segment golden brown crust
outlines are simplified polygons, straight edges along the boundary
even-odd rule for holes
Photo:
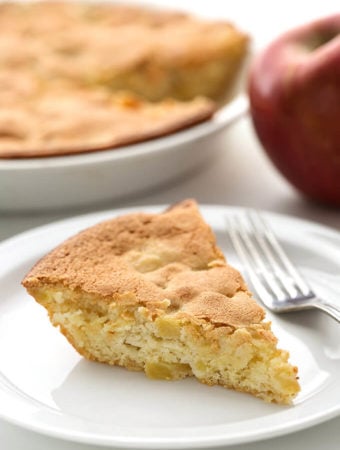
[[[63,286],[93,295],[97,295],[108,302],[146,306],[150,311],[165,310],[180,317],[190,317],[219,325],[223,324],[233,327],[252,325],[262,322],[265,312],[251,297],[239,272],[227,264],[217,245],[212,231],[202,218],[194,200],[186,200],[159,214],[147,214],[141,213],[125,215],[99,224],[82,232],[64,243],[42,259],[36,265],[24,279],[23,284],[29,291],[45,286]]]
[[[202,122],[209,119],[215,113],[215,106],[209,99],[198,98],[189,102],[181,102],[174,100],[165,100],[156,104],[146,102],[130,94],[110,95],[94,95],[85,91],[76,92],[73,90],[69,96],[67,91],[50,93],[40,98],[25,111],[22,105],[18,108],[13,108],[2,115],[0,110],[0,120],[3,119],[0,125],[0,158],[17,158],[55,156],[94,152],[100,150],[108,150],[164,136]]]
[[[97,81],[100,73],[102,81],[107,73],[114,68],[128,70],[142,64],[156,61],[161,66],[170,62],[172,67],[201,63],[214,57],[223,56],[227,51],[236,54],[243,51],[249,38],[229,22],[204,20],[182,13],[148,8],[109,4],[88,4],[80,2],[51,2],[47,1],[30,4],[15,3],[0,5],[0,26],[5,37],[1,61],[25,69],[37,54],[45,54],[46,58],[35,62],[40,78],[46,82],[51,75],[76,79],[83,81]],[[154,77],[157,83],[157,72]]]
[[[107,4],[88,4],[80,2],[34,2],[29,4],[9,3],[0,4],[0,158],[28,158],[73,154],[110,149],[166,135],[209,119],[216,110],[213,102],[197,96],[216,98],[228,89],[246,52],[248,37],[226,22],[211,22],[197,19],[186,14]],[[168,96],[188,102],[167,101]],[[130,91],[129,95],[115,94],[122,91]],[[158,104],[150,103],[146,99],[161,102]],[[133,97],[132,92],[143,98]]]

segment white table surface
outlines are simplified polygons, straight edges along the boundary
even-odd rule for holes
[[[4,239],[36,226],[79,214],[118,207],[173,203],[186,197],[195,197],[200,203],[211,204],[249,206],[315,221],[340,230],[340,215],[339,210],[324,207],[305,201],[277,172],[266,157],[253,132],[249,118],[245,117],[238,122],[225,134],[224,147],[217,157],[205,167],[187,177],[141,197],[114,204],[98,205],[84,209],[68,211],[57,211],[39,214],[10,214],[0,213],[0,240]],[[254,36],[256,46],[262,46],[286,28],[334,12],[339,12],[338,0],[290,2],[277,2],[261,0],[254,2],[239,0],[234,2],[200,1],[176,1],[169,2],[172,6],[189,4],[199,11],[212,16],[218,16],[222,7],[224,16],[229,16]],[[276,449],[297,448],[301,450],[314,450],[322,448],[334,450],[339,448],[340,432],[340,417],[309,429],[282,437],[233,447],[242,450]],[[0,420],[0,450],[81,450],[95,450],[101,448],[57,440],[24,430]],[[156,3],[166,3],[164,0]]]

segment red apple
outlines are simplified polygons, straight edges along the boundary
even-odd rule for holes
[[[273,42],[255,58],[249,73],[249,92],[251,115],[256,132],[265,150],[280,172],[300,191],[312,199],[340,207],[340,13],[299,27],[287,32]]]

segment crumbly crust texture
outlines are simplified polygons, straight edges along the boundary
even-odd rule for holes
[[[186,201],[160,214],[131,214],[106,221],[84,231],[67,241],[40,261],[25,278],[24,286],[29,288],[44,285],[62,285],[88,293],[100,296],[108,302],[142,305],[153,311],[168,304],[167,308],[182,315],[193,316],[213,322],[234,326],[241,326],[261,322],[264,317],[264,311],[251,297],[239,272],[226,263],[223,255],[217,246],[211,228],[202,220],[195,201]]]
[[[53,156],[109,149],[165,135],[209,119],[215,111],[214,103],[206,98],[195,97],[216,97],[227,90],[246,52],[247,37],[229,23],[200,20],[185,14],[118,5],[71,2],[41,2],[17,3],[0,4],[0,158],[16,158]]]
[[[62,89],[59,93],[50,91],[30,104],[26,111],[21,104],[6,111],[0,111],[0,157],[7,158],[18,158],[56,156],[85,153],[101,150],[113,149],[162,136],[167,135],[207,120],[215,113],[214,103],[205,98],[197,98],[188,102],[182,102],[171,99],[155,103],[149,103],[129,93],[109,94],[103,91],[69,90]],[[4,129],[1,137],[1,128]]]
[[[218,384],[251,393],[268,401],[289,403],[299,390],[296,374],[297,369],[289,364],[287,352],[276,349],[277,340],[270,328],[270,324],[263,321],[266,312],[252,297],[240,273],[226,262],[209,225],[204,221],[194,200],[186,200],[158,214],[134,213],[108,220],[83,231],[66,241],[39,261],[25,277],[23,284],[31,295],[48,310],[52,323],[58,326],[73,346],[86,358],[145,372],[150,378],[176,379],[191,375],[208,384]]]

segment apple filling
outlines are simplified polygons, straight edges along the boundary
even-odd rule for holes
[[[255,325],[248,327],[236,328],[224,326],[215,326],[210,323],[196,323],[182,317],[176,317],[176,312],[168,313],[164,311],[156,316],[143,306],[120,305],[100,301],[92,295],[83,296],[79,293],[60,287],[58,289],[38,290],[34,292],[34,297],[48,310],[52,324],[58,327],[76,349],[88,359],[126,367],[131,370],[144,371],[148,377],[153,379],[174,380],[193,375],[207,385],[219,384],[225,387],[252,393],[268,402],[290,403],[289,391],[292,398],[296,393],[296,381],[292,374],[292,369],[288,361],[288,353],[277,349],[275,340],[271,341],[263,338],[263,327],[270,324],[261,324],[260,328]]]

